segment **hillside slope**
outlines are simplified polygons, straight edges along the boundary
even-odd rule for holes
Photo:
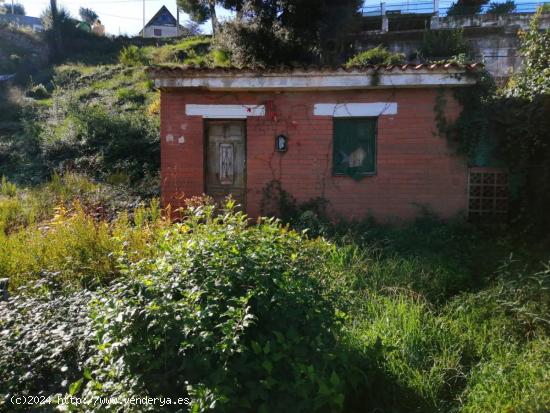
[[[17,182],[40,183],[54,172],[75,171],[111,183],[131,183],[146,194],[158,193],[159,149],[159,96],[144,73],[143,65],[168,63],[223,64],[224,57],[212,52],[210,37],[198,36],[155,45],[143,44],[143,40],[135,40],[139,45],[114,40],[111,45],[113,57],[102,56],[106,64],[94,64],[89,62],[98,51],[92,50],[89,56],[75,54],[60,64],[44,67],[33,74],[0,85],[0,93],[3,97],[0,104],[0,173]]]

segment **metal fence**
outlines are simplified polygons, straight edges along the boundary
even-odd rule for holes
[[[449,8],[455,1],[449,0],[435,0],[429,1],[415,0],[411,0],[406,2],[384,2],[374,5],[367,5],[362,8],[362,14],[366,17],[372,16],[373,17],[385,15],[414,14],[437,14],[440,16],[446,16]],[[544,0],[537,2],[515,2],[515,10],[511,13],[534,13],[538,7],[544,4],[549,4],[550,0]],[[491,4],[487,4],[481,7],[480,15],[488,12]],[[495,3],[501,3],[499,0]]]

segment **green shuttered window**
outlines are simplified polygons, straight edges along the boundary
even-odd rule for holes
[[[347,175],[355,178],[359,178],[368,175],[374,175],[376,172],[376,142],[377,122],[377,118],[343,118],[334,120],[333,164],[333,175]]]

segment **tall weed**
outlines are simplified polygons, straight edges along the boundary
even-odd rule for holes
[[[69,210],[63,205],[56,207],[53,218],[20,230],[8,235],[0,234],[0,272],[9,278],[11,289],[39,280],[44,272],[53,273],[56,281],[67,287],[79,287],[93,288],[107,283],[122,274],[120,269],[121,263],[136,262],[154,255],[153,242],[167,223],[161,216],[157,202],[149,208],[141,207],[136,208],[136,216],[140,216],[139,220],[130,221],[126,212],[121,214],[111,222],[99,220],[87,213],[77,201]]]

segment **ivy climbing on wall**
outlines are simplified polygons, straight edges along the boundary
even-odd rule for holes
[[[439,134],[445,136],[456,150],[467,158],[470,166],[499,166],[506,167],[510,173],[512,222],[522,225],[527,231],[545,233],[550,227],[550,137],[550,29],[539,30],[540,11],[534,15],[529,31],[519,34],[522,41],[521,53],[524,59],[524,68],[512,77],[507,85],[498,89],[490,75],[486,72],[478,73],[475,87],[455,90],[454,94],[463,109],[457,120],[450,125],[444,117],[445,97],[442,92],[438,95],[434,109]]]

